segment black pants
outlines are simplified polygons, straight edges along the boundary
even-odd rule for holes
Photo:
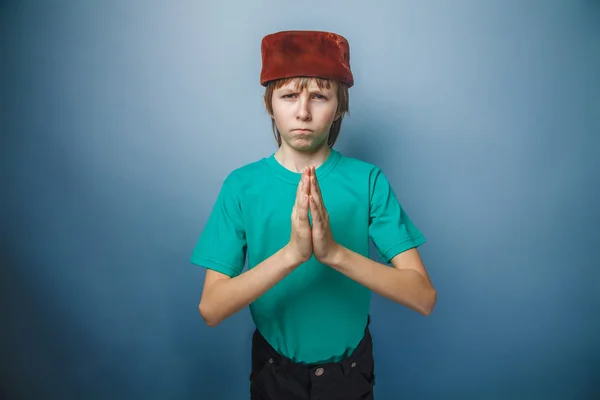
[[[318,365],[314,364],[301,364],[293,362],[288,358],[278,354],[266,341],[257,329],[254,333],[252,343],[252,369],[250,377],[250,388],[251,400],[374,400],[373,389],[375,383],[372,339],[367,322],[364,337],[351,355],[340,361]]]

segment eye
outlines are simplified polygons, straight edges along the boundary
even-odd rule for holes
[[[320,94],[315,94],[314,97],[318,99],[326,99],[326,97]]]
[[[294,93],[290,93],[292,94],[286,94],[281,97],[285,99],[289,99],[297,96],[296,95],[295,93]]]

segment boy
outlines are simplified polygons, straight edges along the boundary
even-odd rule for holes
[[[266,87],[265,105],[272,119],[273,129],[279,148],[273,155],[233,171],[225,180],[214,207],[191,258],[192,263],[207,268],[199,310],[208,325],[213,326],[249,305],[256,328],[252,342],[251,398],[267,400],[334,399],[373,399],[374,367],[371,335],[368,327],[371,290],[425,315],[430,315],[436,301],[436,294],[416,248],[426,241],[403,210],[382,171],[376,166],[342,155],[332,148],[338,136],[343,116],[348,110],[348,88],[354,84],[349,61],[349,45],[345,38],[334,33],[311,31],[284,31],[265,36],[262,41],[262,59],[261,84]],[[394,268],[369,260],[369,239],[373,240],[381,258]],[[242,273],[247,256],[248,270]]]

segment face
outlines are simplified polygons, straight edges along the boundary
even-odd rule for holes
[[[311,80],[305,89],[300,90],[296,86],[296,82],[292,81],[280,88],[274,90],[272,100],[273,117],[282,138],[282,146],[289,146],[298,151],[311,151],[327,145],[328,134],[332,123],[338,118],[337,111],[338,102],[336,89],[334,85],[329,89],[320,89],[315,80]]]

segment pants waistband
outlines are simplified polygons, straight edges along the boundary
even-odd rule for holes
[[[314,364],[298,363],[293,361],[287,357],[280,354],[271,346],[256,328],[253,340],[253,346],[260,348],[260,352],[268,351],[268,362],[276,365],[287,372],[294,374],[301,374],[314,372],[319,368],[327,368],[339,364],[346,375],[354,365],[364,357],[372,357],[372,340],[369,328],[370,322],[370,315],[366,324],[364,336],[351,354],[336,362],[331,362]]]

